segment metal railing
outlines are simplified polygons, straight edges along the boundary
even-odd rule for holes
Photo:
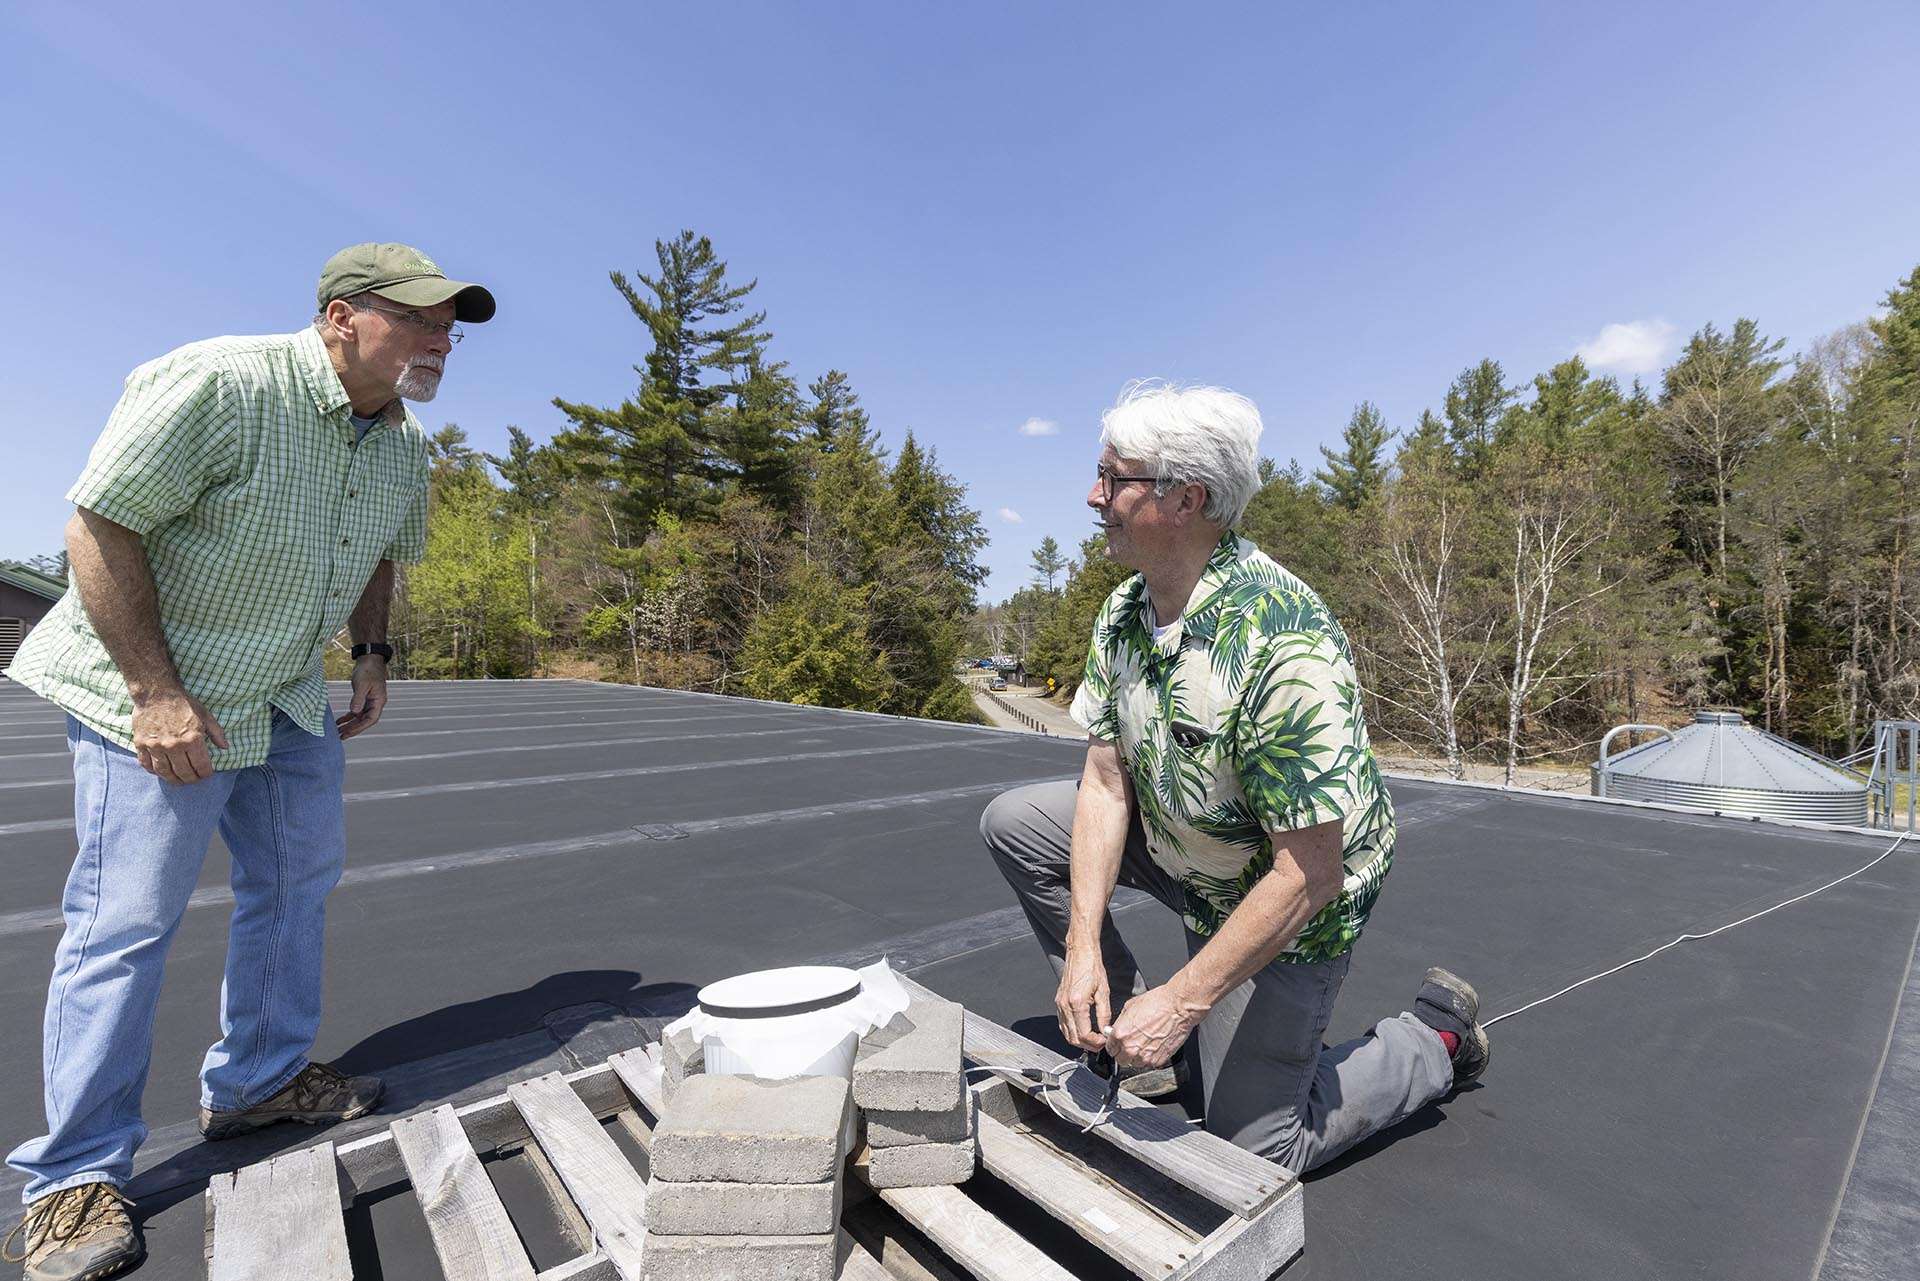
[[[1010,701],[1001,697],[990,689],[979,690],[998,707],[1018,722],[1025,728],[1046,736],[1054,736],[1054,732],[1045,724],[1025,711],[1013,706]]]

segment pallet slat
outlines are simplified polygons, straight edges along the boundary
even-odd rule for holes
[[[340,1145],[337,1155],[351,1194],[358,1196],[376,1192],[404,1180],[404,1170],[389,1128]],[[456,1108],[456,1114],[475,1151],[488,1152],[525,1142],[531,1135],[523,1118],[505,1093]],[[596,1117],[608,1117],[628,1106],[628,1101],[609,1067],[603,1063],[565,1075],[564,1079]]]
[[[333,1143],[326,1142],[212,1178],[207,1191],[215,1233],[209,1281],[251,1281],[270,1276],[295,1276],[312,1281],[351,1281],[338,1170]]]
[[[837,1233],[837,1281],[899,1281],[843,1229]]]
[[[1075,1281],[1072,1274],[955,1187],[880,1189],[877,1196],[981,1281]]]
[[[1139,1277],[1163,1281],[1169,1266],[1186,1263],[1198,1251],[1198,1238],[1182,1233],[1171,1223],[1145,1209],[1139,1202],[1096,1174],[1068,1162],[1029,1135],[1014,1130],[982,1111],[978,1118],[981,1162],[990,1173],[1051,1213],[1057,1219]]]
[[[625,1281],[640,1281],[646,1185],[562,1075],[553,1073],[509,1086],[508,1094],[593,1230],[597,1243]]]
[[[606,1062],[617,1079],[658,1123],[664,1108],[661,1064],[656,1056],[659,1048],[658,1042],[616,1054]]]
[[[446,1281],[534,1281],[534,1268],[496,1191],[450,1104],[425,1113],[397,1120],[391,1126],[396,1145],[424,1215]]]
[[[1284,1199],[1253,1220],[1230,1218],[1202,1243],[1197,1256],[1184,1267],[1169,1275],[1165,1281],[1267,1281],[1288,1265],[1304,1248],[1304,1200],[1300,1186],[1296,1183]]]
[[[1112,1116],[1091,1132],[1144,1163],[1243,1218],[1252,1218],[1298,1183],[1293,1173],[1123,1092]],[[1072,1061],[970,1010],[965,1013],[964,1038],[966,1056],[979,1065],[1052,1070]],[[1091,1121],[1099,1112],[1106,1082],[1082,1066],[1064,1079],[1063,1089],[1046,1091],[1063,1112]],[[911,993],[934,995],[904,975],[901,980]],[[1008,1084],[1038,1094],[1041,1085],[1010,1080]]]

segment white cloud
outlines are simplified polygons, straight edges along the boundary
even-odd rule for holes
[[[1577,346],[1574,352],[1595,370],[1614,370],[1631,374],[1657,373],[1673,349],[1677,329],[1671,322],[1657,319],[1608,324],[1592,339]]]
[[[1042,437],[1058,435],[1059,427],[1057,422],[1037,417],[1029,417],[1018,429],[1023,436],[1034,437]]]
[[[1020,513],[1010,507],[1002,507],[998,509],[998,514],[1003,521],[1012,524],[1024,524],[1023,518]]]

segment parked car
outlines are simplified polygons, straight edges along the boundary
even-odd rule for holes
[[[996,677],[990,681],[988,688],[993,691],[1003,691],[1008,688],[1007,681],[1002,677]]]

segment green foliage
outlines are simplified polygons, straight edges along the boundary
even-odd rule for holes
[[[771,336],[763,329],[765,313],[744,313],[744,300],[758,284],[729,285],[726,265],[707,238],[684,230],[673,240],[655,242],[658,275],[636,273],[637,285],[619,270],[609,273],[613,285],[646,329],[652,346],[636,372],[641,378],[636,394],[616,407],[602,407],[556,398],[553,402],[574,424],[555,441],[579,474],[612,487],[626,516],[643,526],[659,511],[682,516],[707,511],[723,482],[750,476],[752,484],[779,491],[785,483],[785,425],[768,417],[789,393],[778,368],[764,369],[760,359]]]
[[[1495,445],[1500,423],[1517,392],[1506,385],[1504,372],[1498,361],[1485,359],[1463,371],[1448,389],[1444,398],[1447,438],[1461,465],[1470,474],[1478,474],[1488,463]]]
[[[983,724],[987,722],[978,709],[967,687],[957,679],[949,677],[938,684],[922,705],[919,713],[922,717],[969,724]]]
[[[1050,535],[1044,537],[1032,556],[1031,564],[1037,578],[1044,579],[1045,590],[1052,592],[1055,588],[1055,581],[1071,564],[1071,560],[1062,554],[1057,540]]]
[[[525,528],[504,515],[501,492],[481,468],[474,466],[444,471],[432,484],[427,552],[423,562],[409,571],[400,624],[407,637],[408,675],[466,677],[521,675],[526,644],[539,631],[527,603],[525,584],[532,552]]]
[[[1051,677],[1069,696],[1082,681],[1093,624],[1103,602],[1132,573],[1106,558],[1104,535],[1097,534],[1082,542],[1079,559],[1069,565],[1066,584],[1056,598],[1035,588],[1024,589],[1029,608],[1036,620],[1026,660],[1030,677],[1042,682]]]
[[[1343,448],[1337,452],[1322,446],[1321,451],[1326,463],[1325,469],[1315,473],[1315,477],[1325,488],[1334,504],[1348,511],[1356,511],[1375,496],[1387,476],[1385,450],[1393,434],[1377,407],[1370,402],[1363,402],[1355,408],[1343,433]]]
[[[885,701],[890,683],[883,661],[878,663],[866,629],[866,591],[844,586],[822,567],[801,561],[784,581],[781,600],[753,621],[740,657],[742,693],[755,697],[798,704],[878,711]]]

